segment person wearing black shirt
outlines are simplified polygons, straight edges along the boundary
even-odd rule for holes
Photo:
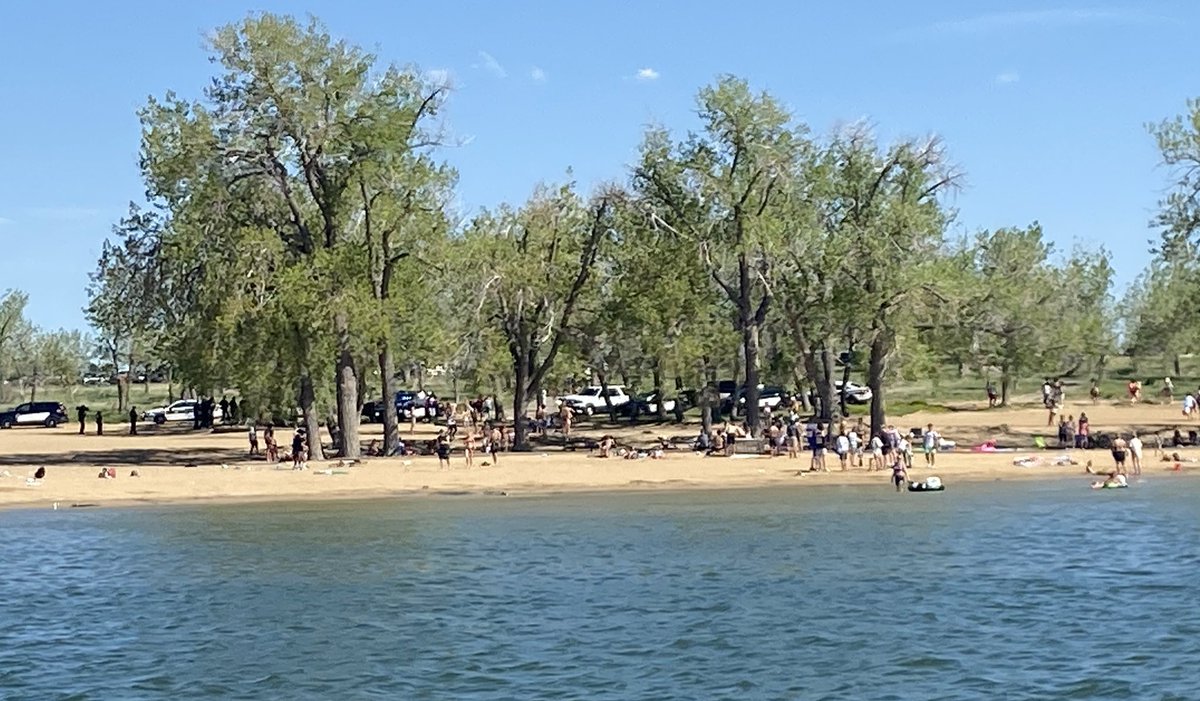
[[[137,420],[138,416],[137,414],[136,407],[131,407],[129,414],[130,430],[130,435],[137,435]]]
[[[98,437],[103,435],[103,419],[102,412],[98,411],[97,410],[95,419],[96,423],[97,433]]]
[[[827,437],[825,432],[825,428],[823,424],[818,424],[811,440],[812,450],[811,471],[821,470],[828,471],[825,462],[825,457]]]
[[[88,407],[82,404],[76,407],[77,416],[79,423],[79,435],[84,435],[85,431],[85,424]]]

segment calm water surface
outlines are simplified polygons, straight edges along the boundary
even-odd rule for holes
[[[881,488],[826,488],[515,499],[452,498],[278,506],[225,506],[0,512],[0,699],[1200,699],[1200,508],[1200,481],[1152,479],[1129,490],[1093,492],[1082,482],[951,486],[947,493],[898,495]]]

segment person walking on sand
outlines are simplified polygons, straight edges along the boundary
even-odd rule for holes
[[[1138,434],[1134,432],[1129,442],[1130,461],[1133,474],[1136,476],[1141,476],[1142,455],[1143,451],[1143,443]]]
[[[838,455],[841,471],[847,471],[850,457],[850,442],[848,437],[845,432],[840,432],[835,440],[835,449]]]
[[[1089,395],[1094,405],[1097,404],[1101,393],[1096,379],[1092,379],[1091,386],[1089,391]]]
[[[935,431],[932,423],[929,423],[922,437],[923,443],[923,448],[926,465],[931,468],[935,466],[936,456],[940,443],[940,435]]]
[[[570,437],[571,430],[574,414],[572,409],[564,403],[560,409],[560,417],[561,431],[564,438],[565,439]]]
[[[252,422],[251,422],[248,429],[249,455],[253,456],[259,453],[258,443],[257,426]]]
[[[137,436],[137,419],[138,417],[136,407],[131,407],[129,414],[129,420],[130,426],[129,435],[133,436]]]
[[[98,437],[103,435],[103,417],[101,411],[97,411],[95,417],[97,432]]]
[[[76,409],[79,426],[79,435],[85,435],[85,424],[87,413],[89,409],[86,405],[80,404]]]

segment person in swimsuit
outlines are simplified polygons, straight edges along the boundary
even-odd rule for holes
[[[904,460],[899,456],[897,456],[892,466],[892,481],[897,492],[900,492],[907,481],[907,477]]]
[[[439,471],[441,468],[450,469],[450,452],[451,446],[448,438],[444,433],[438,435],[436,446],[436,451],[438,458]]]
[[[473,454],[476,448],[476,440],[474,430],[472,429],[468,431],[464,441],[464,451],[467,467],[469,468],[473,466]]]
[[[1114,461],[1118,472],[1124,473],[1125,463],[1128,448],[1128,444],[1124,438],[1118,436],[1113,440],[1111,450]]]

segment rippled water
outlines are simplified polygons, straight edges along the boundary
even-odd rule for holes
[[[1162,479],[1119,491],[1091,492],[1083,482],[954,486],[942,494],[896,494],[882,488],[822,488],[669,494],[569,496],[539,499],[428,499],[279,506],[179,507],[160,509],[0,512],[0,699],[358,699],[1200,699],[1200,627],[1196,575],[1200,568],[1200,482]]]

